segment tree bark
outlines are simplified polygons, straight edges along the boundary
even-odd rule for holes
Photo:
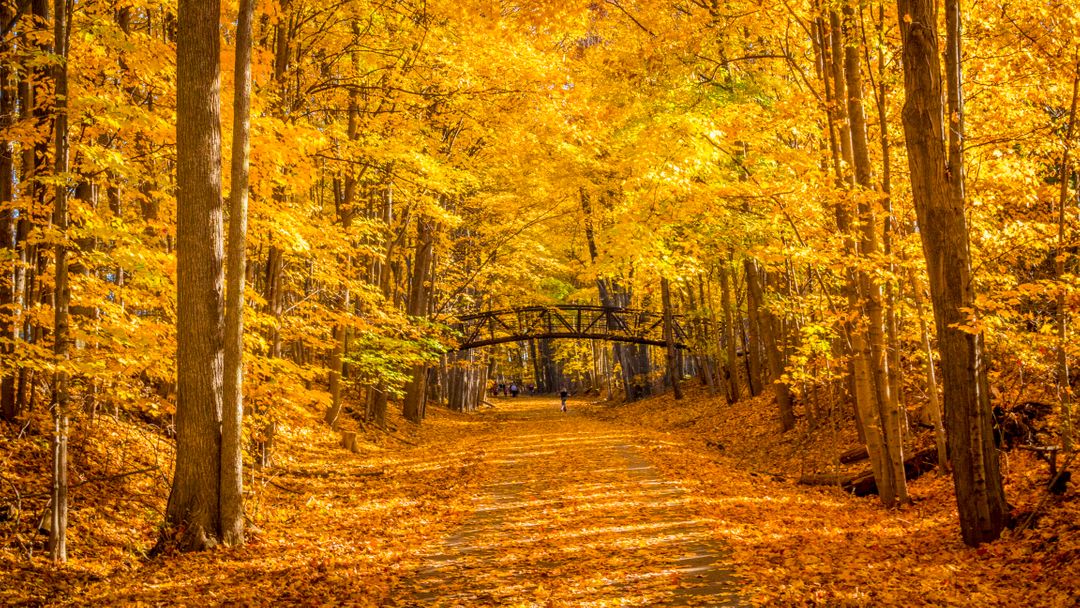
[[[1067,229],[1066,210],[1068,204],[1072,142],[1076,129],[1078,98],[1080,94],[1080,56],[1078,56],[1074,69],[1071,100],[1067,130],[1064,140],[1059,173],[1060,185],[1058,207],[1058,239],[1055,260],[1055,276],[1060,283],[1065,273],[1067,251],[1066,249]],[[1060,431],[1063,451],[1069,452],[1072,448],[1072,389],[1070,383],[1067,348],[1068,342],[1068,311],[1066,307],[1066,289],[1060,284],[1056,300],[1057,332],[1056,365],[1057,387],[1061,412]]]
[[[674,332],[674,318],[670,290],[670,282],[665,276],[661,281],[663,317],[663,333],[666,345],[666,370],[675,400],[682,400],[683,394],[680,385],[681,370],[679,368]]]
[[[14,421],[18,413],[16,406],[16,390],[18,374],[12,358],[15,352],[17,302],[14,277],[16,272],[17,244],[15,237],[14,188],[15,184],[14,161],[14,149],[11,141],[0,138],[0,259],[9,260],[0,263],[2,274],[0,281],[0,420]],[[0,67],[0,134],[5,134],[14,122],[16,88],[13,67],[5,61]],[[9,23],[15,16],[8,3],[0,3],[0,23]],[[0,54],[6,54],[9,48],[7,40],[0,40]]]
[[[892,261],[894,253],[893,239],[898,224],[892,207],[892,185],[891,148],[887,110],[888,85],[886,52],[888,48],[886,35],[885,6],[879,6],[877,29],[877,53],[878,85],[875,91],[881,158],[881,175],[882,207],[884,218],[882,229],[882,240],[883,252],[889,261],[887,268],[890,275],[896,276],[896,266]],[[905,410],[901,407],[903,385],[900,358],[901,351],[899,317],[896,304],[896,293],[902,281],[894,280],[885,285],[884,302],[886,313],[886,330],[889,388],[904,429],[910,431]],[[947,462],[942,454],[941,463]]]
[[[885,337],[885,323],[881,289],[863,264],[857,274],[866,317],[869,361],[869,366],[875,387],[884,463],[891,469],[881,482],[893,485],[880,491],[884,502],[889,496],[898,504],[905,504],[909,502],[903,468],[904,461],[898,400],[891,390],[889,365]],[[876,229],[876,215],[869,197],[873,187],[863,96],[859,42],[852,4],[845,4],[843,9],[846,44],[844,50],[844,73],[846,81],[848,119],[855,173],[855,193],[859,218],[860,245],[859,256],[872,259],[880,254],[880,246]]]
[[[265,306],[266,311],[275,321],[269,326],[267,335],[268,349],[267,355],[271,358],[281,358],[281,319],[283,308],[284,272],[284,251],[276,245],[272,244],[268,247],[264,288]],[[275,196],[281,196],[279,191]]]
[[[231,546],[244,542],[244,522],[242,480],[243,357],[243,324],[247,230],[251,77],[252,27],[254,0],[240,0],[237,24],[235,58],[234,122],[232,140],[229,233],[227,257],[227,295],[225,315],[225,334],[220,495],[221,525],[222,540]]]
[[[711,325],[705,314],[707,303],[703,277],[699,275],[697,279],[698,302],[694,298],[694,287],[692,283],[687,291],[687,309],[694,311],[695,317],[692,321],[693,333],[695,338],[693,347],[697,352],[692,358],[696,372],[702,383],[707,386],[710,397],[715,396],[717,392],[713,353],[717,342],[712,340],[710,328],[715,326],[715,319],[713,315]]]
[[[921,343],[926,359],[926,389],[928,397],[928,402],[924,408],[927,419],[933,425],[936,447],[938,451],[938,463],[942,471],[949,471],[946,434],[943,422],[937,377],[930,335],[925,318],[924,303],[921,284],[917,281],[913,270],[909,270],[909,281],[911,285],[920,329]]]
[[[221,193],[221,158],[219,48],[220,0],[180,0],[178,7],[177,52],[177,329],[177,399],[176,414],[177,450],[173,482],[166,513],[166,526],[179,532],[178,543],[181,549],[194,550],[215,546],[220,530],[220,471],[224,341],[223,322],[223,223]]]
[[[872,340],[869,335],[870,328],[860,322],[860,317],[866,317],[861,297],[864,286],[864,273],[849,268],[844,289],[851,315],[843,323],[850,358],[851,388],[854,398],[857,427],[870,455],[871,465],[881,490],[879,496],[883,506],[892,507],[897,505],[896,483],[885,437],[879,391],[875,376]],[[839,13],[830,9],[828,17],[828,48],[824,50],[826,71],[831,77],[830,101],[831,149],[837,187],[858,195],[856,188],[856,175],[869,182],[869,167],[865,150],[865,122],[860,123],[862,131],[860,160],[857,164],[850,110],[857,112],[856,120],[862,117],[861,94],[861,80],[856,73],[849,77],[848,62]],[[838,232],[842,235],[845,254],[854,258],[859,252],[852,223],[852,215],[847,201],[842,199],[834,208]],[[856,104],[849,103],[852,97],[860,101]],[[849,93],[849,83],[857,90]],[[848,168],[856,168],[853,174]]]
[[[728,399],[731,404],[740,400],[739,376],[735,324],[733,313],[730,262],[721,260],[719,270],[721,285],[721,303],[724,326],[723,331],[726,355],[725,370]]]
[[[633,401],[642,396],[643,392],[637,382],[637,369],[639,364],[635,356],[635,350],[629,344],[615,343],[612,346],[614,357],[620,364],[624,387],[624,400],[628,402]],[[603,306],[610,308],[623,308],[629,305],[630,294],[619,287],[618,282],[597,276],[598,293]],[[599,255],[595,234],[591,199],[583,187],[579,193],[584,219],[584,227],[591,263],[596,264]],[[615,329],[614,318],[608,318],[608,329]],[[559,388],[553,385],[552,390]]]
[[[336,429],[342,406],[342,393],[343,357],[346,339],[346,328],[342,323],[333,328],[333,340],[334,344],[330,357],[330,365],[328,381],[328,386],[331,397],[331,404],[325,414],[325,420],[332,428]],[[349,293],[347,289],[344,294],[346,310],[349,304]]]
[[[744,356],[747,362],[748,380],[751,396],[758,396],[763,391],[763,376],[762,367],[764,356],[762,348],[760,310],[761,303],[759,299],[761,291],[760,278],[757,274],[757,265],[747,257],[743,263],[746,282],[747,326],[747,347],[744,352]]]
[[[67,471],[68,449],[68,417],[69,387],[67,367],[68,356],[70,291],[67,254],[68,206],[67,178],[69,158],[68,123],[68,17],[66,0],[54,0],[54,52],[60,60],[54,69],[55,92],[54,153],[54,177],[56,181],[53,222],[57,232],[55,250],[54,323],[53,327],[54,351],[53,406],[54,433],[52,442],[53,454],[50,533],[48,545],[51,559],[56,563],[65,563],[67,559],[66,536],[68,513],[68,488]]]
[[[429,217],[421,216],[417,218],[417,240],[411,281],[408,314],[415,318],[426,317],[428,308],[428,273],[432,261],[434,238],[433,222]],[[419,364],[413,366],[410,380],[406,388],[406,393],[403,405],[403,413],[406,419],[417,424],[422,418],[427,376],[426,366]]]
[[[972,308],[975,298],[962,181],[963,158],[958,156],[961,122],[951,120],[946,134],[937,28],[937,6],[935,0],[897,0],[903,51],[903,66],[906,97],[902,115],[911,176],[912,190],[927,267],[942,360],[945,416],[963,542],[973,546],[997,539],[1005,525],[1007,511],[998,455],[994,445],[982,334],[964,311]],[[948,35],[946,56],[955,69],[951,69],[949,116],[959,120],[959,2],[946,0]]]

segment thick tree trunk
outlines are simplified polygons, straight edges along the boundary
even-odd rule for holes
[[[902,115],[912,183],[912,191],[923,244],[942,359],[945,413],[958,509],[964,542],[973,546],[997,539],[1005,525],[1007,511],[998,455],[994,444],[982,333],[972,327],[972,321],[964,311],[972,308],[975,300],[967,224],[964,207],[962,157],[948,154],[944,142],[950,140],[950,149],[958,153],[960,128],[959,77],[959,6],[957,0],[946,0],[946,20],[950,28],[947,55],[950,65],[950,107],[949,134],[946,130],[937,28],[937,6],[935,0],[897,0],[902,45],[906,100]]]
[[[220,531],[220,471],[224,341],[223,322],[223,219],[222,214],[219,55],[220,0],[180,0],[178,8],[177,72],[177,193],[177,398],[176,417],[177,447],[175,469],[166,515],[168,527],[180,533],[179,546],[184,549],[203,549],[214,545]]]
[[[244,520],[242,479],[243,357],[244,298],[247,233],[252,31],[254,0],[240,0],[236,36],[235,64],[234,119],[232,145],[228,251],[227,256],[227,294],[225,317],[225,339],[223,388],[220,499],[222,541],[231,546],[244,542]]]
[[[545,383],[546,391],[551,393],[560,391],[560,380],[557,366],[554,357],[554,353],[551,339],[542,339],[540,352],[541,356]]]
[[[380,381],[372,390],[371,402],[369,406],[368,419],[370,421],[380,428],[386,428],[386,418],[388,407],[388,397],[386,385]]]
[[[541,362],[539,358],[539,351],[534,337],[529,340],[529,354],[532,364],[532,368],[535,385],[538,393],[547,393],[546,384],[544,380]]]
[[[427,317],[428,303],[428,274],[433,256],[434,231],[431,218],[422,216],[417,218],[417,240],[411,281],[408,314],[414,318]],[[417,423],[422,419],[427,377],[426,367],[422,365],[415,365],[412,370],[403,405],[403,414],[407,420]]]
[[[891,180],[892,176],[890,135],[887,108],[888,85],[886,52],[889,48],[886,37],[885,6],[879,6],[876,44],[877,50],[878,85],[875,90],[878,124],[878,134],[881,153],[881,185],[884,220],[882,227],[882,242],[884,255],[889,261],[887,269],[891,275],[896,275],[896,265],[892,263],[894,252],[893,237],[896,232],[897,222],[893,213]],[[887,283],[885,289],[886,329],[889,389],[906,436],[910,431],[906,413],[902,405],[902,387],[900,329],[895,295],[901,281],[894,280]],[[943,456],[940,462],[946,462]]]

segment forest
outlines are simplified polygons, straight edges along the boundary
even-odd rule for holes
[[[1080,10],[1069,0],[0,0],[0,605],[709,606],[1080,606],[1080,497],[1075,486],[1080,294],[1080,124]]]

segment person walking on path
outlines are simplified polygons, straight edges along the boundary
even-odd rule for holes
[[[561,405],[561,411],[566,413],[567,409],[567,402],[569,393],[565,387],[560,391]]]
[[[516,398],[519,392],[519,388],[516,383],[512,383],[514,384],[511,384],[510,389],[511,397]]]

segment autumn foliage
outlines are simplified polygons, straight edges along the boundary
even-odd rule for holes
[[[514,481],[499,459],[543,434],[568,439],[567,458],[648,461],[656,478],[610,477],[603,484],[679,482],[681,506],[705,518],[687,531],[720,554],[740,602],[822,605],[1014,604],[1027,593],[1052,606],[1075,604],[1076,561],[1074,465],[1078,287],[1080,16],[1067,1],[1033,2],[654,0],[401,0],[214,0],[0,0],[0,575],[5,601],[196,601],[206,590],[227,595],[252,572],[251,597],[312,603],[340,592],[362,604],[423,595],[435,549],[462,529],[502,543],[471,514],[485,482]],[[596,578],[591,554],[564,580],[512,591],[499,576],[525,549],[491,555],[490,601],[577,606],[635,589],[644,604],[679,597],[664,563],[678,556],[641,545],[610,566],[628,575],[619,588]],[[595,418],[547,424],[540,401],[513,402],[511,385],[524,395],[568,393]],[[553,521],[518,513],[515,525],[545,529],[543,559],[574,561],[558,538],[577,538],[560,510]],[[541,501],[544,474],[571,489],[584,482],[574,467],[540,458],[525,488]],[[492,344],[465,350],[462,318],[492,311]],[[519,307],[602,306],[586,332],[579,316],[528,316]],[[853,474],[871,479],[875,498],[855,499],[841,492]],[[596,517],[642,516],[642,526],[671,522],[631,507]],[[912,454],[929,454],[942,472],[910,471]],[[635,542],[629,533],[604,536],[596,547]],[[233,547],[199,555],[180,555],[220,541]],[[585,500],[558,507],[576,513],[593,507]],[[505,319],[516,318],[528,328],[514,335]]]

